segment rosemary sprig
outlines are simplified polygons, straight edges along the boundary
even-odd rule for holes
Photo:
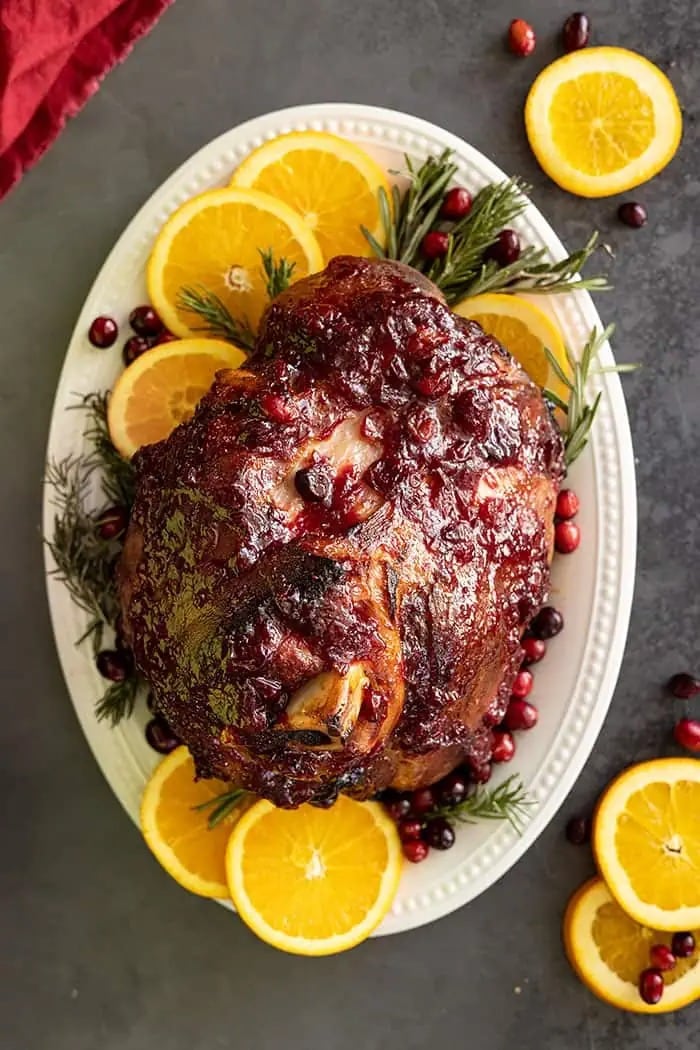
[[[135,474],[133,465],[116,450],[109,435],[107,416],[108,393],[87,393],[75,407],[87,410],[88,416],[84,435],[92,444],[94,450],[91,459],[100,471],[100,481],[105,497],[110,503],[130,508],[134,500]]]
[[[440,817],[446,817],[464,823],[476,823],[479,819],[494,820],[507,820],[518,833],[522,832],[524,820],[528,810],[534,803],[528,796],[525,788],[519,776],[515,774],[507,778],[504,782],[492,789],[478,788],[475,793],[462,802],[452,806],[439,808],[425,815],[425,819],[430,820]]]
[[[95,710],[98,720],[108,719],[114,728],[122,719],[130,717],[133,712],[141,683],[141,679],[135,674],[122,681],[111,684],[96,705]]]
[[[182,310],[197,316],[202,323],[194,328],[198,331],[204,331],[234,343],[244,349],[253,350],[255,345],[255,334],[246,318],[240,321],[233,317],[228,308],[218,295],[201,285],[180,288],[177,299],[177,306]]]
[[[248,792],[240,788],[234,788],[210,799],[194,807],[195,811],[202,811],[214,807],[209,814],[207,821],[209,830],[214,828],[226,818],[239,804]]]
[[[289,287],[295,267],[295,263],[282,258],[278,261],[275,260],[272,249],[259,250],[262,262],[263,274],[266,280],[266,288],[268,296],[271,300],[284,291]]]

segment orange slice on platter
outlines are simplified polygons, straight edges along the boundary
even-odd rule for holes
[[[227,368],[236,369],[246,360],[244,352],[232,344],[218,340],[200,338],[172,341],[148,350],[135,360],[117,379],[108,401],[108,427],[112,443],[123,456],[130,458],[140,447],[165,439],[178,424],[190,418],[198,402],[211,386],[217,371]]]

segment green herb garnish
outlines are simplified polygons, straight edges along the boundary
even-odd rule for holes
[[[529,808],[535,803],[529,797],[519,776],[515,773],[495,788],[489,789],[478,787],[475,793],[459,803],[452,806],[443,807],[425,814],[425,819],[429,821],[439,817],[444,817],[464,823],[476,823],[479,819],[494,820],[507,820],[518,833],[522,833],[524,820]]]
[[[214,807],[208,816],[207,821],[210,830],[223,821],[239,804],[245,796],[249,794],[245,789],[233,788],[210,799],[205,802],[193,807],[196,811],[203,811]]]

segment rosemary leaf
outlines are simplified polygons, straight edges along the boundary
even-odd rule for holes
[[[248,793],[248,792],[240,788],[234,788],[193,807],[195,811],[202,811],[214,807],[209,814],[207,823],[210,830],[214,828],[226,818],[239,804]]]
[[[271,300],[275,298],[289,287],[296,264],[283,258],[276,262],[272,249],[263,250],[258,249],[262,262],[262,269],[266,284],[267,295]]]
[[[112,727],[116,726],[122,719],[130,717],[133,712],[140,685],[140,679],[135,674],[120,682],[115,682],[110,685],[103,696],[96,704],[95,711],[98,720],[109,719]]]
[[[180,288],[177,299],[177,306],[182,310],[197,316],[202,323],[194,328],[198,331],[203,331],[234,343],[242,349],[253,350],[255,345],[255,334],[246,318],[239,322],[232,316],[228,308],[218,295],[201,285]]]
[[[478,788],[475,793],[457,805],[440,808],[427,814],[425,819],[431,820],[441,816],[464,823],[475,823],[478,819],[495,820],[507,820],[518,833],[522,832],[524,820],[529,807],[535,803],[528,798],[526,790],[519,776],[515,774],[507,778],[503,783],[492,789]]]
[[[134,498],[135,476],[133,465],[116,450],[110,438],[107,420],[108,394],[104,392],[86,394],[73,408],[85,409],[88,413],[84,437],[92,443],[94,451],[91,458],[100,472],[101,487],[108,502],[130,509]]]

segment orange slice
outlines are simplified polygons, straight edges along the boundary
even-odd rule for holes
[[[225,866],[225,852],[232,828],[246,808],[250,806],[252,797],[245,797],[233,811],[211,830],[208,826],[208,811],[195,808],[230,789],[230,785],[214,779],[196,781],[194,764],[187,747],[179,747],[160,763],[146,786],[141,805],[141,828],[147,844],[165,870],[183,887],[200,896],[223,899],[228,897]]]
[[[674,968],[664,973],[664,991],[660,1002],[654,1006],[645,1003],[638,992],[640,973],[650,966],[650,948],[656,944],[670,945],[670,935],[641,925],[624,913],[601,878],[594,878],[582,886],[571,899],[566,909],[563,926],[563,935],[566,953],[576,973],[594,994],[613,1006],[638,1013],[662,1013],[676,1010],[700,998],[700,952],[686,959],[678,959]],[[700,929],[693,932],[700,944]]]
[[[281,810],[264,800],[254,805],[235,827],[227,849],[226,864],[229,892],[242,919],[264,941],[287,952],[305,955],[330,955],[353,947],[369,936],[389,910],[397,889],[402,866],[401,848],[395,825],[379,803],[360,803],[341,796],[329,810],[305,805],[296,810]]]
[[[389,190],[386,173],[361,147],[343,138],[324,132],[306,131],[292,133],[278,137],[258,148],[245,159],[233,175],[231,186],[251,188],[269,194],[293,208],[316,237],[326,261],[337,254],[372,255],[371,249],[360,228],[363,224],[381,244],[384,238],[378,204],[378,191],[381,186],[388,194]]]
[[[218,370],[238,367],[245,359],[244,351],[225,341],[199,338],[172,341],[150,349],[135,360],[118,378],[108,402],[108,425],[111,440],[121,454],[129,459],[142,445],[154,443],[167,437],[178,424],[190,418],[199,400],[209,389]]]

